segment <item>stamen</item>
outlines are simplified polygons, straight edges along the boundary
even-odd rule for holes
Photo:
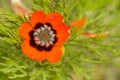
[[[50,35],[53,37],[55,37],[55,34]]]
[[[49,32],[51,29],[51,27],[48,27]]]
[[[53,42],[51,41],[48,42],[52,45],[53,45]]]
[[[35,29],[36,32],[41,33],[39,32],[41,31],[39,27],[36,31]]]
[[[51,44],[47,43],[46,43],[46,48]]]
[[[41,31],[44,31],[46,29],[43,27],[41,27]]]
[[[49,40],[53,42],[55,39],[53,37]]]
[[[45,42],[43,40],[41,43],[41,46],[45,46]]]
[[[40,33],[37,32],[34,32],[33,35],[36,36]]]
[[[53,35],[53,31],[50,31],[49,34],[52,35]]]
[[[35,38],[34,36],[34,40],[38,40],[40,39],[36,36]]]
[[[36,45],[42,44],[41,43],[41,41],[35,41]]]
[[[48,29],[48,26],[46,25],[43,26],[47,29]]]

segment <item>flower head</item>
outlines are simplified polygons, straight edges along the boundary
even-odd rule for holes
[[[42,11],[36,11],[31,15],[30,22],[26,22],[20,25],[19,30],[20,34],[24,40],[21,46],[22,50],[23,53],[27,56],[34,60],[42,61],[46,59],[50,62],[55,63],[59,61],[63,53],[63,48],[62,50],[64,42],[68,39],[70,32],[69,27],[68,27],[64,24],[62,22],[62,17],[59,13],[55,12],[53,12],[47,15]]]

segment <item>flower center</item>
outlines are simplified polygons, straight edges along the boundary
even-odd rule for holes
[[[43,50],[48,51],[52,49],[53,44],[55,44],[57,40],[56,33],[54,29],[53,30],[51,25],[47,23],[43,25],[44,24],[39,23],[37,24],[36,25],[33,31],[30,32],[31,42],[30,40],[30,45],[34,47],[39,50]]]
[[[55,39],[55,34],[51,29],[51,27],[45,24],[46,25],[44,25],[39,28],[33,31],[35,32],[33,34],[36,45],[39,45],[48,47],[49,45],[53,45],[54,37]]]
[[[43,30],[45,31],[41,31],[38,37],[39,37],[39,39],[44,41],[47,42],[50,40],[51,36],[52,35],[50,35],[48,30]]]

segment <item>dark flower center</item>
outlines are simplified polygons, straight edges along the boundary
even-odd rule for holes
[[[37,23],[35,26],[34,30],[30,31],[30,33],[29,34],[31,39],[30,40],[30,45],[41,51],[43,50],[48,51],[52,49],[54,43],[55,44],[57,41],[56,32],[53,28],[52,30],[52,26],[48,23],[45,24]]]

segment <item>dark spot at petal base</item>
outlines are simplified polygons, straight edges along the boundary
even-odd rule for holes
[[[41,46],[40,45],[36,46],[36,49],[40,51],[43,51],[45,48],[45,46]]]
[[[45,48],[45,51],[50,51],[52,49],[53,45],[48,46],[50,47]]]
[[[37,23],[34,28],[35,29],[37,29],[43,26],[43,24],[39,23]]]
[[[30,39],[30,45],[34,47],[36,47],[35,41],[32,39]]]
[[[53,43],[54,45],[58,40],[58,38],[56,36],[55,39]]]
[[[51,27],[52,29],[52,25],[49,23],[45,23],[46,25]]]
[[[29,35],[32,40],[34,37],[33,35],[34,31],[33,30],[29,32]]]

